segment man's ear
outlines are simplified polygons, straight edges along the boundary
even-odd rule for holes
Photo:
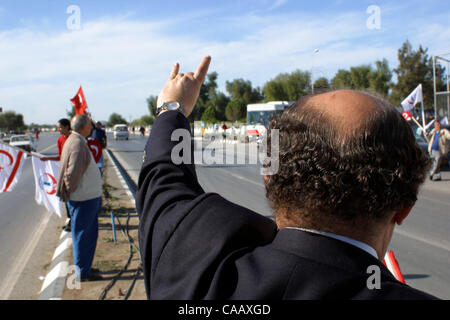
[[[408,206],[403,209],[395,213],[393,217],[393,221],[391,221],[397,224],[397,225],[401,225],[406,217],[408,216],[413,207],[414,206]]]
[[[266,183],[269,179],[269,176],[268,175],[264,175],[264,180]]]

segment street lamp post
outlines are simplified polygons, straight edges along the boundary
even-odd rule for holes
[[[313,70],[314,67],[312,65],[311,70],[311,78],[312,90],[312,94],[314,94],[314,85]],[[315,49],[314,51],[314,55],[315,54],[319,53],[320,50],[319,49]]]

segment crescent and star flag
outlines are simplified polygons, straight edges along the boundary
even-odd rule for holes
[[[71,99],[71,101],[75,107],[75,110],[76,114],[81,114],[81,115],[85,114],[85,110],[87,107],[87,105],[81,85],[75,97]]]
[[[0,143],[0,193],[13,191],[20,177],[26,155],[21,151],[6,144]]]
[[[35,199],[38,204],[46,207],[49,212],[55,213],[62,218],[62,209],[60,199],[56,195],[57,179],[60,165],[59,161],[42,161],[37,157],[32,156],[32,163],[33,167],[35,182]]]
[[[102,156],[102,147],[99,141],[95,138],[89,138],[88,141],[88,146],[91,151],[95,161],[97,163],[99,162]]]
[[[422,84],[420,84],[401,104],[404,110],[409,112],[410,111],[412,110],[417,103],[423,103],[422,86]]]

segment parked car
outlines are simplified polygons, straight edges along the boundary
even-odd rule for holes
[[[113,128],[113,135],[115,140],[122,139],[128,140],[129,138],[129,134],[127,125],[121,124],[117,125],[116,124]]]
[[[9,144],[12,146],[17,147],[29,152],[33,151],[36,152],[36,146],[34,138],[30,135],[28,134],[24,134],[26,135],[15,135],[11,136]]]

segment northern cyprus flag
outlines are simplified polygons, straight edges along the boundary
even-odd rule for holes
[[[0,193],[9,192],[13,191],[14,188],[19,180],[25,160],[26,156],[23,152],[6,144],[0,143]]]
[[[37,157],[32,156],[32,161],[35,180],[35,199],[38,204],[46,207],[49,212],[55,213],[62,218],[62,209],[60,199],[56,195],[57,179],[60,165],[59,161],[42,161]]]
[[[412,110],[417,103],[423,102],[422,88],[422,84],[420,84],[405,100],[401,103],[404,110],[409,112],[410,111]]]

